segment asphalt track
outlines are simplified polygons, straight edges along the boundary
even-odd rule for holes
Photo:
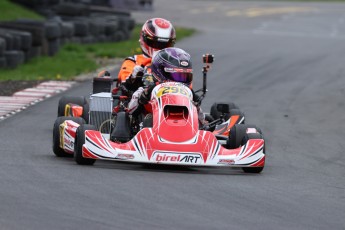
[[[344,155],[345,119],[345,4],[335,3],[278,3],[254,1],[184,1],[155,0],[155,13],[134,13],[134,17],[140,21],[153,16],[166,17],[177,25],[196,27],[201,31],[194,37],[182,41],[175,45],[187,50],[193,55],[196,75],[201,68],[201,53],[210,52],[216,55],[216,61],[209,75],[209,92],[203,106],[206,112],[214,101],[235,101],[246,114],[247,122],[258,125],[263,130],[267,143],[267,164],[261,175],[247,175],[238,170],[202,168],[179,169],[108,162],[98,162],[92,167],[77,166],[72,160],[54,157],[51,148],[52,127],[56,115],[59,96],[55,96],[5,120],[0,122],[0,229],[207,229],[345,229],[345,159]],[[65,93],[71,95],[87,95],[91,89],[91,83],[85,83]],[[194,88],[201,86],[201,77],[195,76]]]

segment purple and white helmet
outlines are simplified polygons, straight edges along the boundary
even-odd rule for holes
[[[193,72],[191,58],[189,54],[180,48],[170,47],[171,48],[166,48],[159,51],[155,54],[152,60],[151,70],[154,77],[160,82],[172,81],[176,82],[180,82],[190,86],[192,82],[193,78]]]

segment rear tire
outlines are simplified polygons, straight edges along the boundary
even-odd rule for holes
[[[205,114],[205,120],[209,122],[209,123],[214,121],[213,115],[212,117],[210,114]]]
[[[88,125],[89,121],[89,104],[87,103],[83,105],[83,110],[82,117],[86,122]]]
[[[217,104],[219,103],[214,103],[211,107],[210,111],[210,115],[216,120],[217,119],[219,119],[221,114],[220,113],[217,109]],[[235,109],[239,109],[239,107],[234,103],[230,103],[232,102],[226,104],[230,105],[229,106],[229,110]],[[227,118],[229,114],[226,114],[226,116]]]
[[[85,131],[88,130],[96,130],[96,128],[92,125],[85,124],[80,126],[79,126],[76,132],[76,139],[74,145],[75,145],[74,150],[74,158],[77,164],[82,165],[92,165],[94,164],[96,160],[94,159],[84,158],[82,155],[82,149],[83,145],[85,142]]]
[[[82,106],[87,103],[87,101],[85,97],[81,96],[64,96],[60,98],[58,105],[58,117],[63,116],[65,116],[65,106],[69,103],[76,104]]]
[[[82,118],[74,117],[59,117],[55,120],[53,130],[53,144],[52,146],[54,154],[59,157],[71,157],[74,155],[65,152],[60,146],[60,132],[59,127],[63,122],[67,120],[71,120],[79,124],[80,125],[85,124],[85,122]]]
[[[229,114],[225,116],[225,120],[227,120],[232,116],[236,115],[240,116],[240,120],[242,116],[243,118],[243,122],[242,120],[241,124],[245,124],[245,116],[243,112],[239,109],[231,109]]]

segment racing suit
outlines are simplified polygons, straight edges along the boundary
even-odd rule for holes
[[[121,68],[118,74],[118,84],[120,84],[120,87],[123,93],[127,95],[131,95],[131,93],[136,91],[138,88],[143,86],[143,84],[141,78],[139,77],[134,78],[134,79],[130,77],[132,73],[135,66],[140,66],[145,67],[151,65],[151,58],[143,54],[138,54],[140,55],[136,55],[128,57],[125,60],[122,64]]]

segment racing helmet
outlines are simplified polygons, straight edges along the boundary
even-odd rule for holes
[[[152,57],[153,53],[161,49],[174,46],[176,39],[176,33],[174,28],[172,24],[168,20],[161,18],[153,18],[146,21],[143,26],[141,32],[139,42],[143,53],[147,56]]]
[[[189,54],[180,48],[170,47],[171,48],[166,48],[159,51],[155,54],[152,60],[151,68],[152,74],[157,81],[162,82],[171,81],[184,83],[188,86],[190,86],[192,82],[193,78],[193,72],[191,58]]]

